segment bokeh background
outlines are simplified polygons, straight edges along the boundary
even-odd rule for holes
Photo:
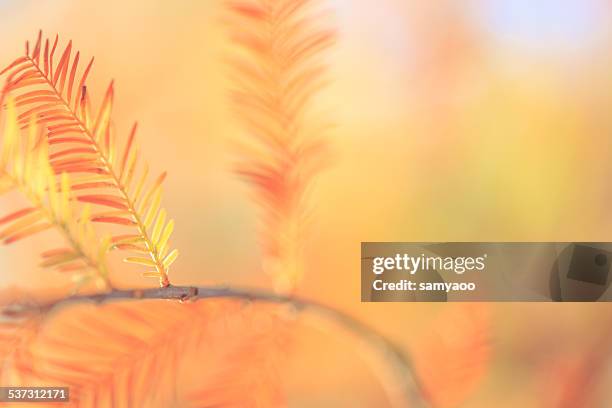
[[[359,299],[360,241],[610,241],[612,237],[611,185],[612,79],[612,5],[604,0],[491,0],[487,1],[325,0],[320,4],[333,12],[340,40],[328,54],[331,84],[317,99],[317,110],[337,124],[329,136],[336,157],[333,166],[319,177],[311,198],[316,214],[306,246],[306,275],[298,294],[331,304],[356,316],[410,350],[440,315],[460,306],[449,304],[360,304]],[[115,120],[118,131],[126,136],[133,120],[139,120],[141,150],[153,169],[170,171],[165,190],[165,205],[177,222],[173,242],[182,252],[171,273],[175,284],[225,284],[270,287],[269,278],[261,272],[257,230],[258,214],[247,187],[230,172],[233,160],[231,141],[244,136],[229,108],[227,95],[230,84],[224,59],[231,48],[223,18],[223,0],[189,1],[132,0],[128,1],[0,0],[0,61],[3,66],[22,52],[24,40],[34,40],[37,30],[71,40],[84,55],[97,57],[90,85],[98,96],[112,77],[116,82]],[[609,351],[595,347],[612,321],[612,311],[607,304],[516,304],[490,304],[492,350],[484,377],[460,406],[546,406],[563,381],[560,367],[594,353],[604,361]],[[383,387],[358,350],[343,335],[304,330],[288,379],[294,406],[385,406]],[[51,232],[37,240],[0,250],[0,286],[61,287],[67,283],[63,276],[39,269],[30,249],[54,239]],[[125,286],[144,284],[136,270],[116,262],[115,279]],[[598,374],[588,391],[606,401],[606,377]],[[0,209],[13,209],[13,197],[1,201]]]

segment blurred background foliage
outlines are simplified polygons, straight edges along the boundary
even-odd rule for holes
[[[317,108],[337,123],[331,138],[336,159],[333,167],[321,176],[311,197],[317,209],[307,246],[306,276],[298,293],[333,305],[359,317],[412,350],[441,316],[462,306],[450,304],[360,304],[359,299],[359,253],[361,241],[608,241],[612,238],[610,142],[612,82],[611,5],[605,0],[494,0],[488,1],[326,0],[327,7],[335,13],[340,40],[329,55],[332,84],[317,100]],[[154,168],[169,170],[165,193],[166,206],[176,219],[174,243],[183,253],[172,270],[175,284],[222,283],[270,287],[259,265],[256,206],[248,198],[247,189],[229,170],[233,162],[230,142],[242,132],[228,109],[227,92],[230,86],[224,61],[230,45],[222,23],[223,1],[68,1],[0,0],[0,61],[10,62],[39,28],[50,34],[57,32],[97,60],[89,82],[99,96],[111,75],[116,80],[116,126],[125,136],[133,119],[139,119],[142,151]],[[587,361],[584,354],[600,341],[612,315],[606,304],[490,304],[492,351],[485,376],[462,406],[561,406],[554,401],[563,381],[595,370],[558,370],[569,361]],[[341,339],[303,329],[289,382],[295,406],[314,406],[324,400],[342,406],[379,406],[385,395],[370,370]],[[42,274],[30,252],[30,245],[45,245],[46,235],[33,242],[0,251],[1,286],[65,286],[64,278],[53,273]],[[114,274],[122,285],[142,285],[139,275],[117,261]],[[610,392],[596,385],[586,390],[604,401]],[[610,352],[601,347],[595,351],[604,362]],[[4,213],[15,205],[3,200]]]

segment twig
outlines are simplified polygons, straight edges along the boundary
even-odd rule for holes
[[[113,290],[105,293],[82,295],[76,295],[36,305],[32,303],[15,304],[0,310],[0,314],[6,318],[16,318],[32,312],[39,312],[46,313],[59,306],[77,303],[103,303],[111,301],[150,299],[161,299],[183,301],[194,301],[218,298],[231,298],[240,300],[282,304],[287,304],[302,312],[308,312],[325,319],[347,330],[380,354],[384,361],[388,364],[390,372],[394,374],[391,378],[395,379],[399,397],[403,402],[397,406],[426,407],[430,405],[422,398],[423,392],[411,360],[403,350],[385,337],[358,320],[344,312],[315,301],[289,296],[285,296],[266,291],[249,289],[239,289],[223,287],[169,286],[160,288],[146,289]]]

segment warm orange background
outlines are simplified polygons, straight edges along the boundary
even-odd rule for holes
[[[612,121],[609,110],[612,93],[611,12],[603,0],[489,1],[327,0],[340,33],[339,43],[329,54],[332,85],[318,97],[318,110],[338,124],[330,135],[336,157],[335,165],[320,177],[312,198],[317,214],[307,246],[307,273],[299,294],[330,303],[359,317],[408,348],[434,315],[454,305],[359,303],[359,250],[361,241],[608,241],[612,239],[610,136]],[[230,48],[223,22],[223,1],[68,1],[0,0],[0,61],[3,66],[22,52],[24,39],[33,40],[38,29],[70,39],[83,54],[97,57],[90,83],[98,96],[111,78],[116,80],[116,127],[126,135],[133,120],[139,120],[141,151],[155,170],[169,170],[164,203],[176,222],[173,244],[182,250],[170,276],[176,284],[210,283],[269,286],[268,278],[259,271],[257,212],[245,186],[231,174],[231,140],[244,136],[228,108],[227,91],[230,86],[223,60]],[[465,406],[538,406],[547,392],[536,354],[579,355],[611,320],[608,305],[493,304],[494,353],[486,379]],[[380,385],[345,338],[307,332],[290,380],[297,406],[313,406],[323,400],[336,405],[375,406],[384,398]],[[53,238],[51,233],[40,239],[0,250],[1,286],[62,286],[62,276],[36,268],[31,248]],[[136,270],[116,264],[115,279],[125,285],[143,284]],[[3,209],[13,208],[11,197],[1,203]]]

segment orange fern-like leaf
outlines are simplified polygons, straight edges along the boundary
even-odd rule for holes
[[[120,406],[148,407],[185,406],[181,401],[192,403],[191,396],[199,395],[205,403],[198,406],[226,406],[255,407],[272,395],[279,395],[277,372],[268,360],[253,358],[274,345],[271,326],[256,318],[261,312],[232,301],[205,301],[194,303],[184,303],[160,301],[139,301],[104,305],[100,307],[87,305],[70,308],[56,315],[47,322],[35,340],[24,345],[6,367],[7,374],[20,379],[23,386],[47,384],[70,387],[70,406],[79,407]],[[208,390],[204,395],[196,390]],[[224,375],[225,370],[231,371],[231,375]]]
[[[28,345],[37,334],[42,321],[41,315],[34,312],[17,317],[11,318],[4,316],[0,317],[0,382],[5,383],[11,383],[11,379],[5,377],[6,368],[13,356],[16,355],[18,350],[23,351],[28,349]],[[0,306],[5,309],[9,308],[17,303],[27,303],[31,304],[32,300],[23,292],[15,288],[0,291]],[[27,358],[23,357],[24,361]]]
[[[124,240],[115,237],[112,248],[132,251],[139,255],[125,258],[126,262],[141,264],[153,269],[144,275],[158,278],[162,286],[168,286],[168,269],[178,255],[177,250],[169,251],[168,240],[174,227],[174,222],[166,220],[166,211],[161,209],[162,183],[165,177],[165,172],[147,187],[148,166],[137,175],[138,152],[134,145],[136,126],[132,129],[125,147],[121,153],[117,150],[114,132],[111,128],[111,116],[113,104],[114,88],[111,82],[96,115],[93,115],[86,82],[93,63],[93,58],[78,76],[80,57],[79,51],[72,57],[72,41],[67,45],[55,63],[54,58],[59,55],[58,36],[52,43],[40,33],[32,52],[26,43],[26,54],[17,59],[0,73],[7,74],[3,95],[12,94],[20,111],[18,118],[20,126],[26,126],[33,118],[46,129],[48,143],[52,150],[50,157],[52,167],[56,174],[64,173],[77,175],[71,185],[77,200],[105,210],[91,214],[91,220],[96,223],[116,224],[136,228],[135,233],[129,236],[130,246],[126,246]],[[100,193],[100,189],[109,192]]]
[[[79,218],[73,215],[73,193],[70,187],[70,179],[66,173],[62,173],[59,184],[48,160],[48,151],[46,138],[38,131],[35,123],[28,123],[26,135],[22,135],[18,125],[14,102],[10,100],[8,104],[8,113],[6,117],[6,127],[2,135],[2,150],[0,156],[0,176],[4,181],[4,190],[15,188],[21,191],[29,201],[29,205],[0,218],[0,238],[6,245],[16,242],[52,228],[59,230],[65,238],[67,246],[44,252],[41,266],[72,273],[75,278],[82,283],[97,276],[102,284],[108,284],[108,276],[105,256],[109,244],[97,239],[90,223],[87,206]]]
[[[431,331],[421,338],[414,350],[416,369],[425,390],[427,399],[436,407],[455,407],[462,403],[476,388],[484,376],[490,360],[491,346],[489,308],[485,305],[467,304],[465,305],[449,305],[449,310],[445,311],[432,323],[433,327]]]
[[[264,229],[263,233],[265,254],[264,269],[274,277],[279,288],[290,292],[302,275],[301,244],[308,206],[306,198],[310,185],[326,161],[326,144],[321,135],[321,128],[308,114],[311,101],[324,83],[325,65],[320,61],[321,53],[334,42],[335,34],[331,29],[319,28],[317,19],[311,10],[313,0],[248,0],[226,2],[231,15],[231,36],[234,43],[241,51],[241,55],[231,60],[235,85],[231,101],[250,138],[242,143],[243,160],[236,172],[253,186],[256,199],[262,208]]]

